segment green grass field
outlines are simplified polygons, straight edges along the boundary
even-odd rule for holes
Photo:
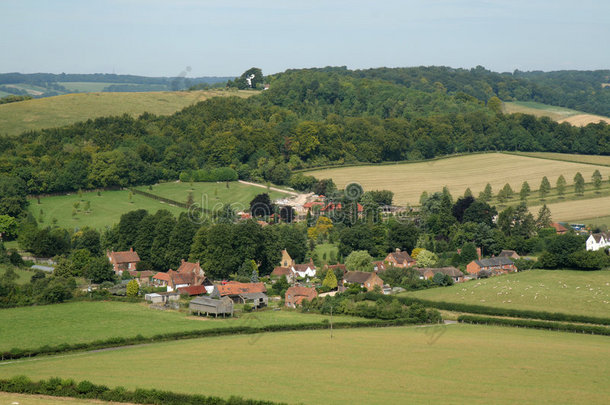
[[[115,337],[133,337],[139,334],[148,337],[161,333],[241,326],[257,327],[273,324],[317,323],[329,317],[316,314],[304,314],[288,310],[276,311],[269,310],[245,314],[239,318],[216,319],[186,315],[186,313],[150,309],[146,304],[113,302],[75,302],[62,304],[4,309],[0,310],[0,350],[9,350],[14,347],[25,348],[35,348],[45,345],[57,345],[63,343],[79,343]],[[334,317],[335,321],[363,320],[347,316]],[[33,333],[32,327],[44,333]]]
[[[13,136],[28,130],[36,130],[46,128],[58,127],[97,117],[127,114],[137,116],[145,112],[160,115],[169,115],[189,105],[217,96],[234,96],[247,97],[257,92],[249,91],[233,91],[213,90],[205,91],[118,93],[93,93],[71,94],[0,105],[0,135],[6,135]]]
[[[610,174],[610,168],[605,166],[596,166],[588,164],[535,158],[501,153],[485,153],[468,155],[443,159],[411,163],[402,163],[391,165],[372,165],[336,168],[309,171],[305,173],[321,178],[332,178],[340,189],[353,182],[360,183],[365,190],[388,189],[395,193],[394,203],[418,205],[420,196],[423,191],[432,192],[439,191],[446,185],[454,196],[463,195],[466,188],[470,188],[475,195],[482,191],[488,182],[492,185],[494,194],[508,182],[516,193],[520,190],[523,181],[527,181],[533,189],[537,188],[543,177],[547,176],[552,184],[561,173],[570,184],[576,172],[581,172],[587,181],[595,169],[599,169],[605,180]]]
[[[38,204],[36,199],[30,199],[28,209],[35,217],[41,226],[50,226],[53,222],[53,218],[57,219],[57,225],[67,229],[81,228],[87,226],[101,230],[107,226],[111,226],[119,221],[122,214],[137,209],[147,209],[151,214],[161,209],[167,209],[175,215],[185,211],[181,208],[162,203],[144,196],[134,194],[129,201],[129,190],[120,191],[102,191],[99,197],[96,192],[84,192],[81,198],[77,193],[61,196],[55,196],[40,198],[41,204]],[[80,202],[80,210],[77,215],[72,216],[74,202]],[[83,212],[84,201],[90,201],[90,213]],[[44,213],[40,221],[40,209]]]
[[[602,317],[610,317],[610,270],[595,271],[591,272],[583,271],[557,270],[533,270],[518,273],[461,283],[448,287],[402,293],[404,295],[431,300],[481,305],[493,307],[554,312]]]
[[[338,246],[335,244],[326,243],[322,244],[319,244],[315,246],[314,251],[318,256],[321,261],[326,263],[330,260],[331,252],[334,252],[334,257],[338,259]],[[324,257],[325,253],[326,255],[326,260]]]
[[[18,268],[13,268],[15,272],[18,276],[18,279],[16,279],[16,283],[20,284],[24,284],[29,283],[34,272]],[[7,265],[0,264],[0,277],[4,274],[7,269]]]
[[[306,331],[262,334],[255,337],[238,335],[163,343],[97,352],[0,363],[0,378],[23,374],[35,379],[58,376],[114,386],[153,388],[226,397],[237,395],[248,398],[311,404],[383,404],[432,403],[506,404],[525,403],[605,404],[610,394],[607,376],[610,371],[610,347],[607,337],[523,329],[467,325],[336,330],[331,340],[328,331]]]
[[[227,187],[227,183],[223,182],[216,183],[208,182],[196,182],[192,183],[172,182],[170,183],[164,183],[153,186],[153,190],[149,190],[148,186],[137,187],[137,189],[166,198],[181,202],[186,203],[189,193],[193,194],[194,202],[199,204],[205,208],[212,210],[219,209],[221,204],[232,203],[235,211],[249,210],[250,201],[258,194],[267,192],[272,200],[286,196],[287,195],[276,191],[268,191],[264,188],[247,185],[236,182],[229,182]]]
[[[584,126],[590,123],[595,123],[601,120],[610,123],[610,118],[561,107],[534,102],[514,101],[516,102],[503,102],[503,111],[508,114],[517,113],[531,114],[540,117],[545,116],[559,122],[566,122],[576,126]]]

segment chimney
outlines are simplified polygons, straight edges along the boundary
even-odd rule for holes
[[[481,249],[482,248],[478,247],[476,249],[478,257],[478,260],[481,260],[482,256],[481,253]]]
[[[133,247],[130,247],[130,252],[133,252]]]

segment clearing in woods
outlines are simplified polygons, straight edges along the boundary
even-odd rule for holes
[[[456,324],[404,327],[335,330],[332,340],[327,330],[270,333],[253,336],[236,335],[153,344],[105,351],[0,363],[0,379],[24,374],[35,380],[50,377],[72,378],[110,386],[138,387],[226,397],[234,395],[252,399],[314,404],[390,404],[433,403],[506,404],[527,403],[606,404],[610,393],[607,377],[610,373],[610,348],[608,337],[517,328]],[[295,373],[305,376],[315,376],[315,388],[295,377]],[[293,372],[285,372],[290,365],[297,368]],[[374,348],[370,355],[365,354],[367,348]],[[471,378],[460,378],[466,371]]]
[[[503,111],[508,114],[517,113],[530,114],[539,117],[546,116],[560,123],[565,122],[575,126],[584,126],[591,123],[596,123],[602,121],[610,123],[610,118],[602,116],[587,113],[562,107],[555,106],[534,102],[514,101],[516,102],[503,102]]]
[[[587,182],[596,168],[606,180],[610,174],[610,167],[589,164],[537,158],[501,153],[481,153],[421,162],[343,167],[306,171],[305,175],[312,175],[320,179],[332,178],[339,188],[343,188],[348,184],[354,182],[361,184],[365,191],[386,189],[395,192],[394,203],[418,205],[420,196],[423,191],[431,193],[441,190],[446,185],[455,198],[463,193],[469,187],[475,196],[482,191],[487,183],[491,184],[494,194],[507,183],[518,193],[523,181],[528,181],[532,189],[536,189],[545,175],[553,183],[559,175],[563,174],[570,186],[575,173],[580,171]]]
[[[64,126],[77,122],[100,117],[128,114],[135,117],[145,112],[158,115],[169,115],[190,105],[217,96],[231,96],[248,97],[257,91],[238,91],[210,90],[208,91],[197,91],[116,93],[109,92],[95,93],[70,94],[11,103],[0,105],[0,136],[15,136],[25,131]]]
[[[553,312],[610,318],[610,270],[592,271],[550,270],[532,270],[512,274],[460,283],[447,287],[401,293],[404,295],[428,300],[461,303],[494,307]]]

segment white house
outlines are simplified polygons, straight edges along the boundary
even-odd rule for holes
[[[601,249],[610,248],[610,233],[596,233],[590,235],[586,242],[586,250],[591,251],[595,251]]]

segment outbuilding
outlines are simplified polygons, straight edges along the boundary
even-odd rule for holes
[[[227,297],[223,297],[219,299],[216,299],[204,296],[193,298],[189,305],[189,311],[192,313],[197,313],[198,315],[205,314],[206,316],[212,314],[218,317],[219,314],[224,316],[227,315],[233,316],[233,301]]]

